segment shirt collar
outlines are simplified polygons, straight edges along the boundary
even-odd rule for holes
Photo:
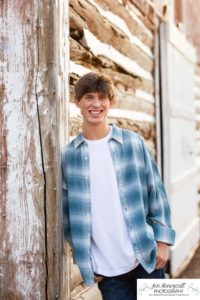
[[[113,126],[112,135],[110,139],[113,139],[122,144],[123,144],[123,142],[122,129],[118,127],[114,124],[110,124]]]
[[[74,139],[74,144],[75,148],[78,148],[81,144],[85,142],[83,137],[81,133]]]
[[[113,139],[122,144],[123,144],[122,129],[118,127],[114,124],[109,124],[113,126],[112,134],[110,138],[111,139]],[[74,140],[74,144],[75,148],[77,148],[83,143],[85,143],[85,141],[82,134],[80,133]]]

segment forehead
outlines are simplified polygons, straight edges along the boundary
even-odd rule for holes
[[[98,97],[102,97],[102,96],[104,97],[108,97],[107,93],[101,92],[90,92],[86,93],[82,96],[84,97],[89,96]]]

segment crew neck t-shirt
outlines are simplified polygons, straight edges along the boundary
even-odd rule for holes
[[[110,138],[112,130],[112,126],[110,126],[109,134],[104,138],[96,140],[89,140],[85,139],[88,145],[89,153],[90,188],[91,205],[92,225],[91,248],[91,259],[93,270],[95,273],[107,276],[115,276],[123,274],[132,270],[139,264],[137,260],[133,249],[124,217],[120,200],[117,183],[116,175],[108,142]]]

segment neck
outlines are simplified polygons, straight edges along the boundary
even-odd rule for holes
[[[91,140],[95,140],[103,138],[109,133],[109,125],[107,124],[98,124],[95,126],[90,127],[85,124],[83,124],[83,136],[87,139]]]

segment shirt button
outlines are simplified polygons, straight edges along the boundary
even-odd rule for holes
[[[87,160],[87,157],[85,157],[85,160]]]
[[[129,210],[127,209],[129,208],[125,207],[125,211]]]

